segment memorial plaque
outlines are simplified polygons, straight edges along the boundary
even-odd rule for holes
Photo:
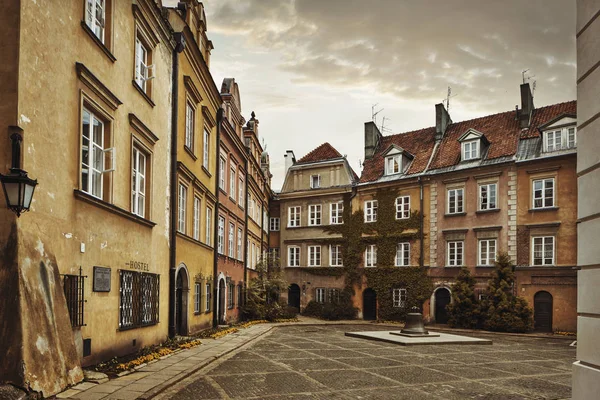
[[[94,266],[93,273],[93,292],[110,292],[111,288],[111,269],[106,267],[102,267]]]

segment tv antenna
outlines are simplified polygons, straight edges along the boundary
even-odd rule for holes
[[[391,121],[391,119],[384,116],[382,122],[381,129],[381,133],[387,133],[391,132],[391,129],[385,127],[385,124],[386,120],[389,121]]]
[[[450,86],[448,86],[446,99],[441,102],[445,103],[446,109],[449,113],[450,107],[450,99],[457,96],[457,94],[453,95],[452,96],[452,91]]]
[[[534,75],[526,75],[526,73],[531,69],[526,69],[522,71],[522,80],[523,84],[527,83],[527,81],[532,80],[530,79],[536,76]]]
[[[373,105],[372,106],[372,121],[376,123],[376,118],[379,113],[385,109],[382,108],[376,112],[375,109],[378,105],[378,103],[377,103]]]

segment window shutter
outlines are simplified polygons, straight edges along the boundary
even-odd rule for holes
[[[116,149],[117,148],[114,147],[103,150],[103,152],[105,156],[105,160],[103,173],[112,172],[116,170]]]

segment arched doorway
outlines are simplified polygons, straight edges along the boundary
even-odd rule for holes
[[[534,324],[535,330],[547,332],[552,332],[552,321],[553,301],[553,297],[549,292],[545,291],[540,291],[535,294],[534,299]]]
[[[186,267],[180,266],[177,272],[176,281],[175,311],[176,317],[176,334],[184,336],[188,334],[188,304],[189,282]]]
[[[219,282],[219,287],[218,310],[218,324],[225,324],[226,314],[225,316],[226,310],[226,304],[225,279],[220,279]]]
[[[368,288],[363,291],[363,320],[377,320],[377,295],[375,290]]]
[[[448,321],[447,306],[451,301],[451,295],[449,290],[443,287],[436,290],[434,295],[435,299],[435,322],[439,324],[447,324]]]
[[[296,284],[291,284],[288,289],[288,306],[296,308],[299,312],[300,310],[300,287]]]

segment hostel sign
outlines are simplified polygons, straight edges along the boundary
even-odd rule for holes
[[[141,271],[149,271],[149,264],[147,263],[132,260],[124,264],[128,267],[128,268]]]

